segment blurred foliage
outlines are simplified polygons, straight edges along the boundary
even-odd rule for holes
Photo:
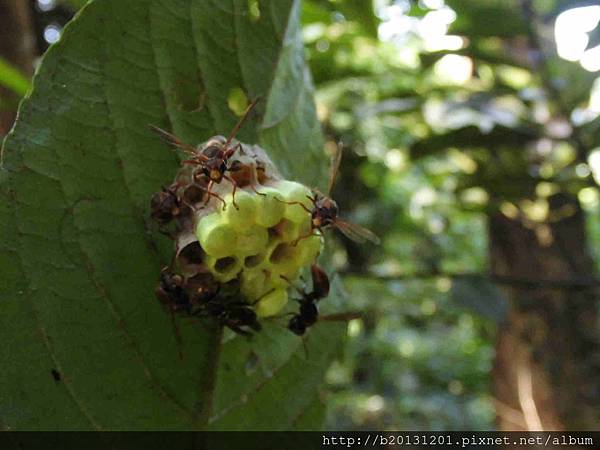
[[[19,96],[24,96],[30,88],[30,80],[17,69],[0,57],[0,86],[3,86],[9,89]]]
[[[328,377],[331,388],[329,423],[330,428],[397,429],[491,429],[494,419],[490,374],[496,324],[504,319],[508,304],[496,286],[481,277],[461,276],[487,272],[487,215],[500,209],[507,215],[524,217],[532,227],[553,219],[547,199],[558,191],[576,194],[586,211],[592,244],[600,244],[599,195],[588,159],[600,136],[600,119],[590,100],[597,75],[557,56],[552,36],[554,21],[560,12],[586,2],[481,0],[476,2],[384,0],[364,1],[359,12],[344,2],[307,0],[304,4],[304,35],[309,60],[318,90],[318,109],[332,147],[339,140],[347,150],[334,195],[349,218],[370,227],[384,238],[379,249],[358,247],[341,239],[335,259],[340,270],[355,274],[348,279],[349,309],[365,310],[364,319],[350,323],[347,356],[335,364]],[[591,33],[588,48],[594,45],[597,29]],[[378,21],[378,34],[372,32],[372,20]],[[364,4],[372,8],[365,16]]]
[[[493,325],[455,307],[448,294],[451,284],[450,280],[442,278],[435,281],[397,281],[384,283],[351,276],[347,282],[352,307],[364,311],[363,319],[350,322],[348,333],[349,340],[344,358],[339,361],[330,369],[327,380],[333,393],[329,403],[329,427],[333,429],[395,429],[428,430],[490,429],[493,418],[493,410],[489,395],[489,373],[493,358],[490,340],[493,335]]]

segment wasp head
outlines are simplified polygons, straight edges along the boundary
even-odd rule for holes
[[[316,201],[314,209],[312,215],[312,224],[314,228],[319,228],[326,227],[332,225],[335,221],[337,217],[338,213],[338,206],[336,202],[332,199],[328,197],[322,197]]]
[[[180,275],[171,273],[168,268],[164,268],[161,272],[159,283],[155,290],[155,293],[159,300],[173,310],[178,310],[187,308],[189,305],[189,298],[183,287],[183,279]]]
[[[225,162],[222,158],[218,157],[214,157],[209,160],[204,164],[203,168],[203,172],[209,179],[215,183],[220,183],[226,170],[227,170],[227,166]]]

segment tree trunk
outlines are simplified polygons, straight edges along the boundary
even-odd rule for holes
[[[499,430],[592,430],[598,427],[600,416],[597,406],[600,402],[600,352],[598,346],[598,304],[595,287],[580,287],[594,274],[593,264],[586,247],[585,217],[575,197],[560,195],[551,199],[549,219],[545,224],[534,224],[521,218],[511,219],[499,213],[491,217],[489,228],[491,268],[494,275],[539,280],[579,280],[579,287],[542,284],[536,287],[516,285],[504,289],[511,305],[507,322],[499,329],[493,378]]]
[[[0,0],[0,56],[27,76],[32,76],[35,54],[35,37],[32,27],[30,13],[30,2],[23,0]],[[16,113],[18,97],[7,89],[0,87],[0,137],[6,134],[12,126]]]

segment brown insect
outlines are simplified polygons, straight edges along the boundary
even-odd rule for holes
[[[218,298],[212,299],[205,303],[199,313],[202,316],[207,316],[215,318],[220,325],[227,327],[237,334],[248,337],[252,336],[254,332],[260,332],[262,328],[253,309],[244,301],[232,297],[228,298]]]
[[[182,342],[182,338],[175,320],[175,312],[183,310],[189,312],[191,307],[190,298],[184,287],[184,280],[182,276],[173,273],[169,267],[165,267],[161,270],[159,283],[155,290],[155,294],[158,299],[169,311],[171,318],[171,324],[173,328],[180,359],[183,359]]]
[[[228,181],[233,185],[232,198],[232,204],[237,208],[235,201],[235,195],[237,188],[237,182],[226,173],[240,170],[240,164],[231,163],[230,160],[236,152],[242,148],[239,142],[232,146],[232,141],[239,131],[251,112],[255,107],[259,100],[258,98],[251,102],[244,113],[231,132],[228,138],[221,136],[212,137],[200,150],[185,143],[171,133],[152,125],[149,128],[158,133],[166,142],[190,155],[189,159],[182,162],[186,164],[191,164],[200,166],[193,176],[194,181],[209,180],[205,188],[201,182],[198,186],[207,193],[206,205],[212,196],[220,200],[223,204],[223,210],[226,206],[225,201],[216,193],[211,190],[213,184],[220,184],[223,179]]]
[[[161,226],[165,226],[182,213],[182,208],[181,200],[178,195],[176,186],[170,186],[167,188],[163,187],[162,190],[154,194],[151,199],[151,217]]]
[[[326,272],[317,265],[313,263],[311,270],[313,288],[311,292],[306,292],[304,289],[296,288],[301,297],[299,300],[300,306],[299,313],[294,315],[290,320],[288,324],[288,329],[297,335],[301,336],[305,334],[307,328],[313,325],[317,322],[319,313],[318,312],[317,302],[329,295],[330,285]],[[282,278],[292,284],[288,279],[282,276]]]
[[[253,332],[258,332],[262,328],[255,313],[249,305],[235,297],[229,296],[219,296],[220,287],[210,274],[200,274],[186,280],[180,275],[173,273],[169,267],[165,267],[161,271],[159,283],[155,290],[156,295],[162,304],[166,306],[171,314],[171,318],[177,343],[180,349],[180,356],[182,357],[181,347],[182,341],[174,316],[175,312],[183,312],[191,316],[214,317],[221,326],[226,326],[236,333],[245,336],[251,336]]]
[[[312,196],[307,196],[314,206],[310,209],[300,202],[286,202],[286,203],[299,205],[311,215],[311,232],[296,239],[293,243],[294,246],[302,239],[315,235],[314,231],[318,230],[322,233],[325,228],[336,228],[347,237],[355,242],[362,243],[369,241],[375,244],[379,244],[380,240],[374,233],[367,229],[358,225],[347,222],[338,217],[339,208],[335,200],[330,197],[333,186],[338,173],[342,155],[341,147],[338,146],[336,151],[332,158],[329,177],[328,186],[326,194],[321,193],[318,189],[314,188]]]
[[[160,302],[166,306],[172,312],[183,310],[188,311],[190,310],[191,306],[190,298],[184,286],[184,280],[182,276],[172,272],[169,267],[165,267],[161,270],[159,283],[155,290],[155,293]]]

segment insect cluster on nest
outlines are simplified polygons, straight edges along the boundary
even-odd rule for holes
[[[359,242],[379,240],[370,231],[338,219],[338,206],[329,196],[340,161],[340,152],[334,157],[327,195],[296,182],[283,180],[262,147],[237,142],[234,137],[256,102],[252,102],[228,138],[216,136],[197,148],[184,143],[166,131],[153,127],[169,144],[187,153],[189,157],[182,165],[171,185],[154,194],[151,200],[151,216],[162,232],[175,240],[175,252],[171,264],[162,270],[156,292],[158,298],[172,312],[213,317],[222,325],[241,335],[249,335],[262,329],[258,319],[277,315],[287,303],[289,287],[294,287],[300,295],[298,312],[292,315],[287,327],[295,334],[302,335],[318,318],[317,302],[329,294],[329,281],[327,275],[315,262],[323,247],[323,230],[330,227],[338,229],[350,238]],[[294,286],[302,269],[309,266],[311,270],[313,290],[309,292]]]

